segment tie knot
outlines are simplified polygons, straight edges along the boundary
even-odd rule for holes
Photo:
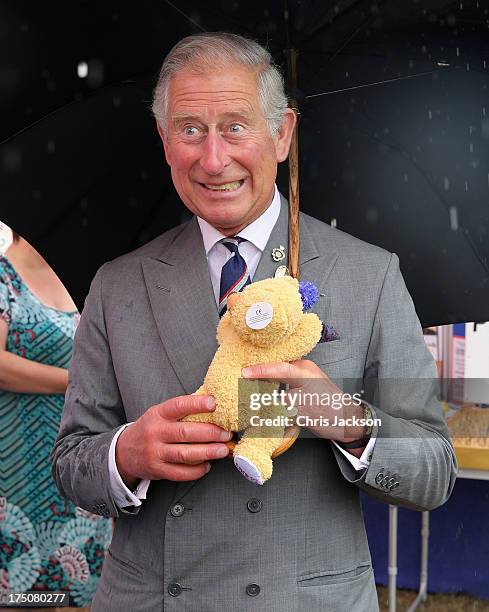
[[[241,237],[238,236],[234,237],[225,238],[220,241],[227,249],[233,253],[237,253],[238,251],[238,245],[246,240]]]

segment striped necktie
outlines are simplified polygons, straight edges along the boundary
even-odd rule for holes
[[[246,262],[239,252],[238,245],[246,240],[240,237],[223,238],[220,242],[233,254],[223,266],[221,272],[219,302],[219,316],[221,316],[226,312],[227,306],[227,298],[231,293],[240,291],[251,282]]]

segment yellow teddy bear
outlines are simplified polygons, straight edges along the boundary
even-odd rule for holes
[[[270,278],[248,285],[242,292],[230,295],[227,302],[228,310],[221,319],[217,329],[218,349],[209,367],[202,386],[197,390],[196,394],[209,394],[215,397],[216,409],[211,413],[185,416],[185,421],[210,422],[230,431],[245,431],[233,451],[235,467],[248,479],[262,485],[272,474],[272,454],[281,445],[284,438],[284,425],[256,426],[252,423],[249,400],[251,387],[245,385],[247,393],[243,393],[243,381],[239,384],[243,368],[254,364],[270,362],[286,362],[300,359],[314,348],[321,336],[322,324],[317,315],[303,312],[303,295],[299,290],[299,282],[291,277],[286,276],[279,278]],[[261,407],[258,415],[261,419],[285,414],[288,410],[283,406]],[[262,384],[246,381],[261,391],[271,389]],[[306,296],[305,303],[308,308],[317,298],[317,294],[312,300]],[[304,283],[309,291],[311,287],[317,290],[311,283]]]

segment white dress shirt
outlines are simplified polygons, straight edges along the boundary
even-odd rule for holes
[[[281,206],[280,195],[276,186],[273,199],[270,205],[262,215],[244,229],[239,232],[239,236],[247,240],[239,245],[239,251],[246,263],[252,280],[273,228],[278,220]],[[197,217],[203,240],[216,302],[219,303],[220,277],[222,267],[233,254],[219,241],[226,237],[202,218]],[[142,480],[133,493],[126,487],[117,469],[115,458],[115,449],[118,437],[127,426],[132,425],[129,423],[122,426],[115,435],[110,446],[108,459],[111,489],[116,503],[120,508],[128,506],[140,506],[146,495],[150,480]],[[370,457],[374,448],[376,431],[374,431],[360,458],[353,456],[335,442],[332,441],[350,462],[356,470],[366,469],[370,462]]]

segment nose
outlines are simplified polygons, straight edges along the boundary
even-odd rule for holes
[[[230,160],[226,152],[226,144],[218,132],[209,130],[209,131],[202,145],[202,150],[200,160],[200,165],[205,172],[210,175],[219,175],[230,162]]]

